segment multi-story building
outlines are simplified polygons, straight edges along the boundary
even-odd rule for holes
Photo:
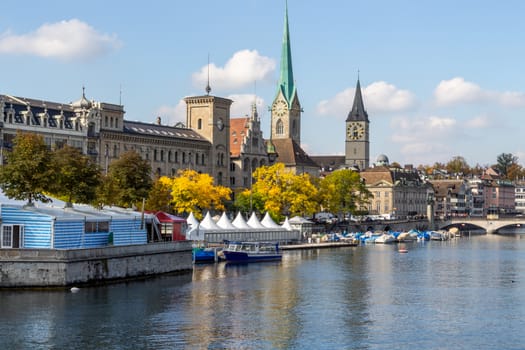
[[[516,212],[523,213],[525,213],[525,182],[523,181],[517,181],[515,184],[515,208]]]
[[[255,103],[252,103],[252,112],[250,117],[236,118],[232,118],[230,122],[230,150],[231,154],[230,173],[230,182],[229,186],[233,191],[234,195],[243,189],[250,188],[253,182],[252,177],[253,172],[260,166],[269,165],[271,160],[267,151],[265,142],[261,128],[260,121]]]
[[[402,218],[412,216],[425,216],[427,208],[427,200],[431,187],[421,179],[417,171],[412,169],[402,169],[390,167],[387,164],[378,166],[372,167],[360,172],[361,177],[365,183],[367,188],[373,196],[368,209],[369,214],[376,215],[394,216]]]
[[[509,180],[502,179],[500,175],[493,169],[489,168],[482,176],[484,191],[484,214],[498,214],[513,213],[515,210],[515,197],[516,195],[514,183]]]
[[[431,180],[430,183],[433,186],[435,203],[434,210],[436,217],[465,216],[468,214],[467,203],[467,198],[468,186],[464,180]]]

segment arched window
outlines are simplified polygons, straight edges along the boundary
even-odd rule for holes
[[[297,131],[296,120],[293,120],[292,123],[292,134],[295,135],[297,134]]]
[[[281,135],[285,134],[284,133],[284,124],[280,118],[276,123],[276,134]]]
[[[197,121],[197,129],[200,129],[198,130],[202,129],[202,120],[200,117]]]

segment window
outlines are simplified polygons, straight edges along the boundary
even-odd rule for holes
[[[96,222],[85,222],[85,233],[105,233],[109,232],[109,221],[103,221],[99,222],[95,221]]]
[[[2,225],[2,235],[0,244],[1,248],[19,248],[23,247],[23,240],[24,226],[20,225]]]
[[[200,117],[197,121],[197,129],[200,129],[198,130],[202,129],[202,120]]]
[[[282,120],[279,119],[276,123],[276,133],[277,135],[281,135],[284,134],[284,125],[282,121]]]

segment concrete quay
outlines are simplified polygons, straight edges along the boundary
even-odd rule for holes
[[[56,249],[12,249],[0,250],[0,288],[53,288],[106,283],[114,281],[137,279],[167,273],[184,273],[192,270],[191,242],[186,241],[168,242],[98,248],[60,250]]]

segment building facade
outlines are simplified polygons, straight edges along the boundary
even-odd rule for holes
[[[370,202],[368,209],[369,214],[390,217],[402,218],[418,216],[422,217],[426,215],[427,205],[427,200],[431,187],[420,178],[418,172],[414,170],[399,169],[386,166],[376,166],[360,172],[360,175],[366,186],[373,196]]]
[[[251,117],[236,118],[232,118],[230,122],[230,150],[231,154],[230,175],[230,180],[229,187],[233,190],[234,196],[243,189],[250,188],[253,182],[252,174],[259,166],[269,165],[269,159],[265,142],[261,128],[260,121],[255,102],[252,105]]]

